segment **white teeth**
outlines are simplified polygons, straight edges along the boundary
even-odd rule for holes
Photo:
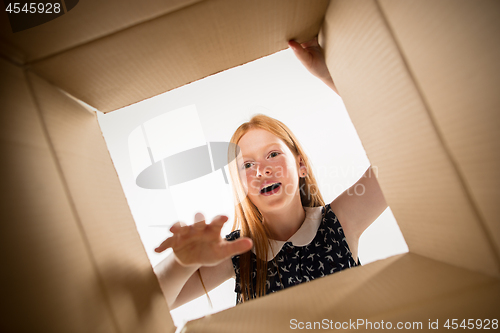
[[[274,184],[278,184],[278,183],[275,183],[271,184],[270,184],[263,188],[263,189],[276,185]]]
[[[265,190],[278,184],[279,184],[281,183],[278,182],[270,184],[265,187],[261,189],[261,192],[265,192]]]

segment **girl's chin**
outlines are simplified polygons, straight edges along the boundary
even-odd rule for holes
[[[282,198],[276,198],[276,200],[265,200],[268,198],[264,198],[264,200],[260,200],[257,205],[256,205],[260,212],[263,213],[268,212],[270,213],[278,211],[283,209],[287,209],[287,205],[290,205],[290,202],[288,202]]]

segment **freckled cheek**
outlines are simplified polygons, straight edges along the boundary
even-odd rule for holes
[[[248,184],[246,174],[244,171],[239,171],[239,177],[241,184],[245,191],[245,192],[249,192],[247,191],[248,187]]]
[[[274,177],[275,178],[279,180],[281,180],[287,176],[287,170],[284,166],[280,165],[278,166],[276,166],[273,171]]]
[[[260,191],[259,184],[259,180],[254,177],[253,177],[248,173],[244,171],[239,174],[241,182],[246,194],[253,194]]]
[[[273,168],[274,172],[273,173],[275,178],[279,180],[284,180],[290,178],[291,174],[292,176],[294,171],[293,167],[288,166],[286,163],[282,163],[284,164],[277,165]]]
[[[248,179],[249,189],[249,193],[255,194],[259,194],[260,192],[260,184],[259,180],[252,177],[250,177],[249,181]]]

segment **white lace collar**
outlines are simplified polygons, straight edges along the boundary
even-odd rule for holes
[[[305,246],[311,243],[315,237],[318,229],[321,222],[322,216],[322,206],[310,208],[311,207],[304,207],[306,215],[305,219],[303,223],[299,229],[286,241],[270,240],[270,247],[268,251],[268,261],[273,259],[278,253],[286,242],[291,242],[295,246]],[[255,255],[255,248],[252,248],[252,251]]]

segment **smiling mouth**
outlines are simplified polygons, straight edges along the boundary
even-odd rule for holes
[[[264,195],[268,195],[276,193],[279,189],[281,185],[281,183],[277,182],[279,183],[270,184],[270,185],[265,187],[262,189],[261,189],[260,193]]]

